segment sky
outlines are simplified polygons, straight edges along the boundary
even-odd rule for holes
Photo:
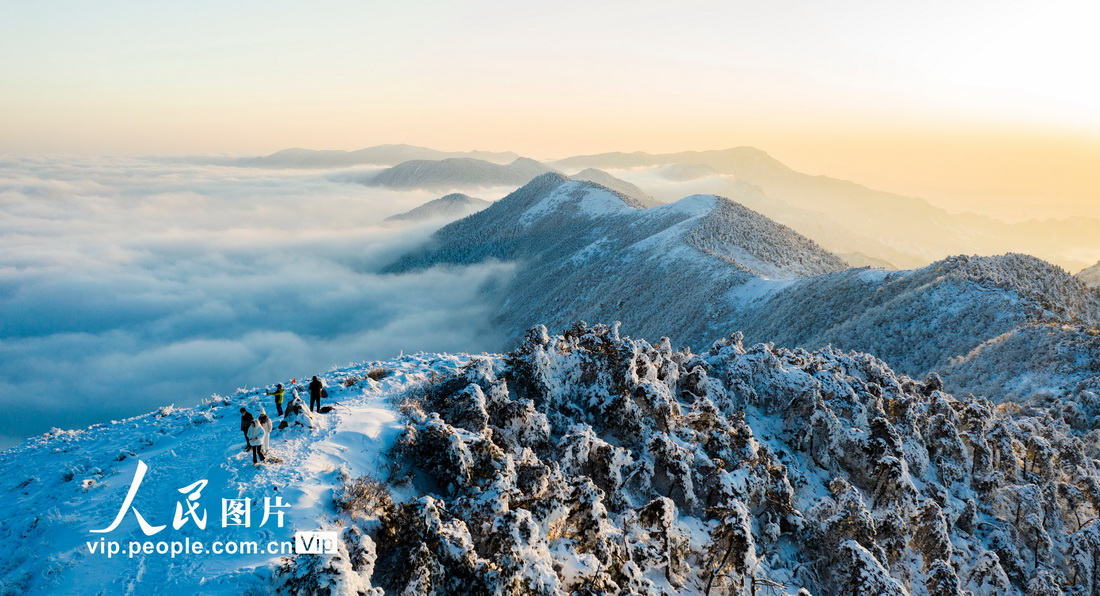
[[[1100,80],[1091,74],[1100,39],[1093,31],[1100,7],[1090,2],[946,1],[907,3],[855,0],[822,2],[644,1],[526,3],[497,1],[393,3],[266,1],[155,3],[133,1],[32,3],[5,1],[0,27],[0,154],[215,154],[256,155],[291,147],[350,150],[385,143],[407,143],[449,150],[513,150],[537,159],[614,150],[658,152],[754,145],[800,171],[855,180],[870,186],[926,198],[956,211],[971,209],[1012,217],[1100,216]]]

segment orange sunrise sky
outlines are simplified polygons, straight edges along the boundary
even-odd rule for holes
[[[663,152],[754,145],[799,171],[854,180],[873,187],[925,198],[952,211],[974,210],[1005,217],[1100,216],[1100,81],[1093,74],[1100,38],[1093,32],[1100,8],[1088,2],[934,2],[917,4],[863,1],[809,2],[405,2],[198,2],[7,3],[0,24],[0,154],[265,154],[289,147],[350,150],[385,143],[406,143],[448,150],[511,150],[538,159],[607,151]]]

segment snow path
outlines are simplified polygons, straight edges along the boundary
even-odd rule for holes
[[[390,399],[425,381],[432,372],[449,373],[471,360],[469,355],[416,354],[385,362],[368,363],[319,375],[328,384],[330,414],[314,414],[314,428],[274,429],[269,454],[283,462],[253,466],[239,426],[242,405],[257,415],[261,407],[274,414],[273,399],[260,388],[186,409],[162,408],[158,412],[77,431],[59,431],[30,440],[0,454],[0,493],[7,496],[0,508],[0,538],[8,547],[0,557],[0,593],[175,594],[235,594],[266,591],[270,571],[282,554],[169,554],[91,554],[87,543],[117,541],[125,550],[130,541],[201,541],[207,550],[216,541],[257,541],[264,549],[269,541],[293,541],[294,532],[324,529],[332,525],[334,491],[341,485],[341,470],[352,476],[386,476],[386,452],[404,427]],[[111,533],[91,533],[111,525],[131,485],[139,460],[149,466],[132,505],[152,526],[168,526],[154,536],[145,537],[131,511]],[[201,491],[198,514],[206,512],[206,528],[201,530],[189,516],[178,530],[172,527],[176,504],[187,497],[177,490],[202,479],[209,482]],[[251,498],[251,527],[222,527],[222,499]],[[265,498],[286,503],[284,527],[277,527],[274,517],[261,527]],[[378,383],[364,377],[373,368],[386,368],[393,372]],[[344,380],[363,379],[345,388]]]

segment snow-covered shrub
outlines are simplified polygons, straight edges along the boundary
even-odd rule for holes
[[[388,592],[419,595],[463,593],[490,593],[489,586],[495,582],[497,574],[492,571],[489,562],[479,557],[474,548],[473,539],[465,522],[448,510],[442,501],[428,496],[416,501],[402,504],[383,517],[381,526],[376,534],[378,541],[374,578],[377,583]]]
[[[392,374],[391,370],[383,368],[373,368],[366,373],[366,377],[374,381],[379,381],[388,376]]]
[[[376,544],[373,583],[396,593],[598,594],[611,593],[772,593],[989,595],[1095,591],[1100,558],[1095,518],[1100,512],[1100,433],[1078,427],[1082,414],[1061,407],[993,405],[988,399],[948,395],[935,374],[919,381],[895,373],[874,357],[828,349],[816,352],[744,345],[737,333],[699,354],[621,337],[615,327],[578,324],[559,336],[536,327],[503,362],[479,359],[453,375],[437,376],[410,393],[402,406],[407,426],[393,453],[402,493],[420,497],[394,506],[368,505],[373,520],[347,518]]]
[[[377,518],[392,510],[394,505],[388,486],[382,482],[370,476],[362,476],[347,480],[334,496],[334,503],[337,511],[348,515],[354,518]]]
[[[351,527],[340,533],[336,553],[316,555],[310,554],[285,559],[272,576],[274,593],[297,596],[383,596],[383,589],[372,586],[373,566],[375,558],[373,540]]]

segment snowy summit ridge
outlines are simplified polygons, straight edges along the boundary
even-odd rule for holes
[[[900,271],[848,269],[842,260],[794,231],[733,201],[711,195],[697,195],[646,209],[629,197],[592,183],[549,172],[475,215],[440,229],[427,246],[396,261],[388,271],[404,271],[442,264],[471,264],[494,260],[515,262],[517,271],[504,290],[485,296],[497,310],[491,323],[515,345],[518,331],[541,321],[558,330],[575,320],[622,320],[624,332],[647,336],[673,335],[697,349],[730,329],[742,329],[749,341],[817,349],[828,345],[875,354],[900,372],[918,377],[940,370],[949,388],[957,392],[1013,387],[1009,394],[1019,397],[1024,390],[1060,396],[1073,393],[1078,385],[1099,375],[1084,364],[1092,352],[1089,342],[1078,341],[1100,324],[1100,292],[1058,267],[1029,255],[953,256],[919,269]],[[1060,349],[1045,360],[1029,359],[1041,368],[1030,371],[1005,363],[1006,349],[982,350],[982,346],[1018,329],[1036,325],[1067,325],[1076,331],[1061,333]],[[1017,333],[1013,339],[1014,351],[1040,350],[1052,341],[1037,333]],[[744,184],[739,191],[754,196],[759,190]],[[1039,377],[1058,384],[1042,387],[1034,382]]]
[[[715,315],[725,307],[712,301],[750,279],[789,280],[846,269],[843,261],[792,230],[722,197],[701,195],[646,209],[636,200],[595,183],[574,180],[553,171],[540,176],[481,212],[438,230],[427,247],[403,257],[386,269],[389,273],[413,270],[440,264],[470,264],[492,259],[520,262],[519,270],[506,291],[497,318],[501,328],[513,334],[540,319],[556,329],[580,318],[607,320],[621,318],[632,333],[662,334],[675,329],[692,342],[715,336]],[[710,296],[711,300],[695,300],[691,297]]]

